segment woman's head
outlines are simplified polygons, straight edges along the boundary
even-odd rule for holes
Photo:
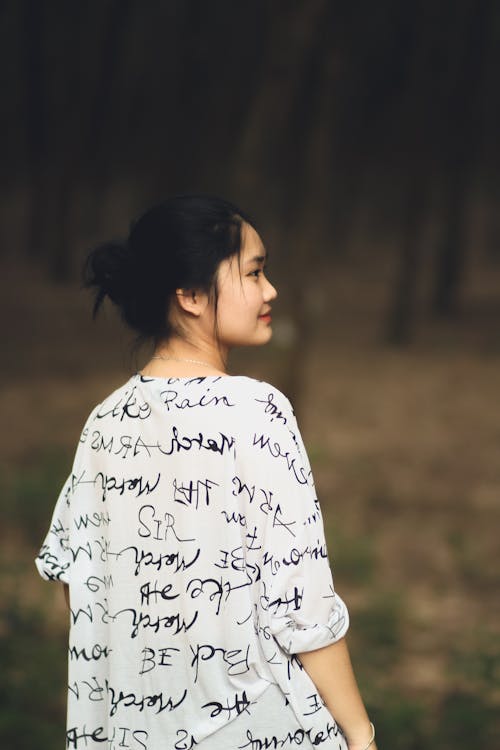
[[[128,240],[122,243],[108,243],[100,246],[90,253],[85,266],[85,285],[96,290],[94,310],[96,314],[105,296],[109,297],[118,308],[125,322],[144,339],[151,339],[156,343],[169,340],[173,334],[182,338],[186,332],[183,324],[200,313],[191,304],[204,298],[211,311],[216,335],[219,327],[219,289],[224,289],[223,300],[229,300],[232,307],[232,316],[236,313],[234,296],[228,295],[229,284],[237,270],[242,285],[245,271],[241,263],[242,250],[248,262],[251,257],[260,257],[261,268],[266,254],[250,219],[233,204],[218,198],[208,196],[186,195],[172,198],[149,210],[132,224]],[[229,322],[226,303],[221,320]],[[254,261],[255,278],[259,275]]]

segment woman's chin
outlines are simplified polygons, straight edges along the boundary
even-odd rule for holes
[[[258,341],[256,341],[256,345],[265,345],[271,340],[273,333],[271,326],[269,325],[261,334],[258,338]]]

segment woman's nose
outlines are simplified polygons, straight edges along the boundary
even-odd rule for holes
[[[275,287],[266,279],[267,284],[265,292],[265,300],[268,301],[274,300],[277,297],[278,293]]]

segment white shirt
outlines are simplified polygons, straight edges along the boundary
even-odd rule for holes
[[[285,693],[301,727],[321,726],[327,711],[319,699],[311,712],[311,698],[317,691],[295,654],[325,646],[346,635],[349,615],[341,598],[335,593],[326,548],[322,518],[307,457],[290,402],[273,385],[243,376],[217,376],[190,378],[152,378],[136,374],[93,410],[82,432],[71,473],[59,496],[49,531],[36,562],[42,578],[69,583],[71,604],[69,658],[67,748],[186,749],[236,718],[274,682]]]

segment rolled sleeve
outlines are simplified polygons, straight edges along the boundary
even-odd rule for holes
[[[347,607],[334,588],[321,511],[308,458],[290,402],[277,390],[268,385],[253,406],[248,439],[241,462],[241,472],[246,483],[254,486],[253,500],[247,506],[247,523],[253,543],[248,551],[260,568],[260,588],[256,607],[260,630],[270,634],[286,654],[293,654],[318,649],[341,639],[349,628],[349,617]]]
[[[36,566],[41,577],[49,582],[54,580],[69,583],[69,572],[71,565],[71,552],[69,544],[70,502],[72,491],[72,475],[70,475],[64,484],[55,506],[49,530],[35,560]]]
[[[75,480],[79,469],[80,459],[82,455],[82,447],[86,442],[90,426],[101,405],[99,403],[91,412],[83,428],[75,454],[71,472],[63,485],[55,505],[49,529],[35,560],[35,564],[41,577],[48,581],[60,581],[69,584],[69,574],[74,561],[70,542],[72,518],[75,490]]]
[[[321,648],[337,641],[345,635],[349,626],[349,619],[347,607],[340,597],[335,592],[332,597],[333,601],[330,606],[326,622],[324,615],[319,622],[315,622],[319,617],[313,617],[308,621],[304,620],[300,611],[288,618],[271,618],[271,624],[270,631],[281,647],[287,654],[295,654],[315,650]]]

